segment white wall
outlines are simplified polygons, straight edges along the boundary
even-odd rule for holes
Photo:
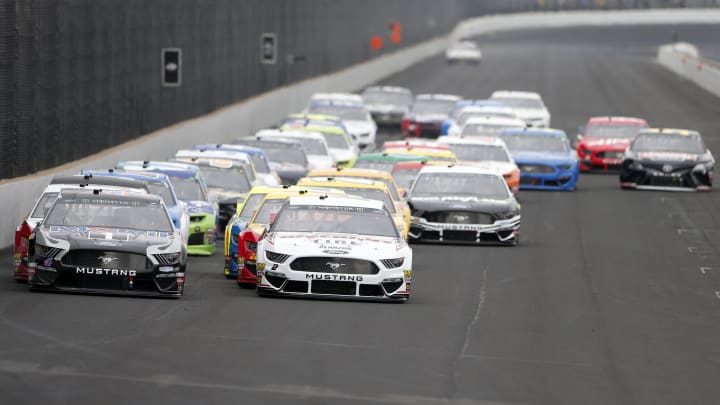
[[[335,73],[308,80],[263,94],[201,117],[185,121],[91,156],[87,158],[29,176],[0,182],[0,208],[4,214],[0,218],[0,247],[12,245],[14,240],[14,230],[51,177],[57,174],[78,172],[82,168],[110,168],[118,161],[133,159],[164,159],[170,157],[175,150],[200,142],[206,143],[225,142],[276,123],[286,115],[301,110],[311,93],[323,91],[355,91],[443,51],[450,40],[494,31],[579,26],[595,26],[653,24],[720,23],[720,10],[675,10],[580,11],[555,13],[536,13],[490,16],[471,19],[460,24],[451,34],[359,64]]]
[[[663,66],[681,76],[695,83],[701,87],[720,97],[720,63],[707,59],[703,58],[697,48],[693,45],[688,43],[681,42],[661,46],[658,50],[657,60]]]

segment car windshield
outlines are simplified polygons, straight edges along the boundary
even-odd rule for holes
[[[66,199],[58,200],[52,208],[44,222],[45,226],[82,226],[133,229],[166,232],[173,232],[173,227],[166,210],[161,204],[148,202],[93,198],[79,198],[77,199]]]
[[[631,139],[635,138],[640,130],[645,127],[642,125],[630,125],[608,124],[595,124],[587,126],[584,136],[589,137],[614,138]]]
[[[240,168],[221,168],[210,166],[200,166],[200,169],[204,177],[209,188],[218,188],[226,190],[239,192],[243,193],[249,191],[251,187],[250,181],[246,174],[245,170]]]
[[[410,94],[408,94],[397,92],[371,91],[366,91],[363,95],[364,104],[381,104],[399,106],[409,106],[412,102],[412,98]]]
[[[497,135],[506,129],[512,128],[507,125],[503,124],[481,123],[479,124],[469,124],[464,126],[461,131],[461,136],[486,135]]]
[[[37,203],[35,208],[29,217],[32,218],[44,218],[54,202],[57,197],[59,193],[55,192],[49,192],[42,195]]]
[[[419,175],[416,180],[412,189],[412,193],[413,197],[424,196],[468,196],[491,199],[505,199],[509,198],[509,192],[504,180],[499,176],[486,174],[466,173],[425,173]]]
[[[319,139],[308,138],[302,137],[284,138],[287,139],[292,140],[300,143],[305,151],[309,155],[318,155],[327,156],[329,153],[323,141]]]
[[[343,120],[358,121],[368,121],[370,118],[366,110],[362,108],[341,107],[329,105],[314,105],[309,108],[309,114],[333,115]]]
[[[515,118],[515,114],[509,111],[503,111],[498,110],[494,111],[482,111],[464,112],[460,114],[457,118],[457,125],[463,125],[471,118],[494,117],[511,118]]]
[[[281,163],[290,163],[299,165],[304,167],[307,166],[307,158],[302,148],[298,144],[294,143],[282,144],[284,143],[269,142],[262,146],[269,159],[274,162]]]
[[[700,154],[705,153],[705,148],[703,143],[698,136],[688,136],[676,134],[654,134],[642,134],[637,137],[632,147],[633,152],[662,152],[677,153]]]
[[[390,171],[394,165],[394,162],[388,161],[361,160],[359,160],[352,166],[355,168],[369,169],[385,171]]]
[[[407,188],[411,187],[412,183],[416,178],[421,168],[416,169],[403,169],[392,172],[392,176],[399,187]]]
[[[451,144],[451,149],[460,161],[492,161],[509,162],[511,161],[510,157],[502,146],[496,145],[463,144]]]
[[[411,113],[420,114],[435,114],[448,115],[453,109],[455,105],[455,100],[416,100],[411,109]]]
[[[363,177],[359,176],[353,177],[354,176],[349,176],[344,178],[350,181],[358,178],[373,181],[377,181],[382,182],[386,185],[393,201],[399,201],[400,199],[399,195],[397,194],[397,190],[394,184],[390,180],[386,178],[376,177]],[[341,175],[340,177],[335,177],[338,179],[344,179]]]
[[[265,156],[257,154],[249,154],[250,161],[251,161],[256,171],[260,173],[270,173],[271,170],[265,158]]]
[[[171,176],[171,181],[176,194],[180,200],[189,201],[202,201],[206,200],[201,184],[195,177],[187,177]]]
[[[293,206],[287,205],[280,212],[270,230],[272,232],[311,232],[356,234],[398,238],[398,232],[390,216],[385,211],[376,209],[356,207],[301,206]]]
[[[321,133],[324,137],[329,148],[345,149],[349,149],[350,147],[346,137],[342,134],[321,131]]]
[[[523,151],[540,152],[564,152],[568,151],[568,147],[566,139],[563,137],[526,134],[504,134],[502,138],[511,152]]]
[[[166,206],[171,207],[177,205],[177,203],[173,196],[173,195],[167,183],[162,182],[148,182],[147,186],[149,194],[153,194],[161,197]]]
[[[261,206],[259,208],[257,214],[254,218],[253,223],[258,224],[269,224],[273,216],[277,214],[285,203],[286,199],[270,199],[272,200],[265,199]]]
[[[267,193],[255,193],[248,196],[244,203],[243,207],[238,217],[242,219],[248,220],[252,217],[260,204],[265,197]]]
[[[541,100],[532,98],[523,98],[507,97],[509,98],[501,97],[495,97],[497,98],[492,98],[492,100],[501,102],[507,106],[512,108],[519,109],[544,109],[544,105]]]

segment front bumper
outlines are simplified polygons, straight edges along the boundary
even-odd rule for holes
[[[578,154],[580,171],[585,172],[610,172],[619,170],[624,156],[624,150],[592,150]]]
[[[545,166],[546,165],[532,163],[523,165],[519,164],[521,170],[520,179],[520,190],[543,190],[566,191],[574,191],[578,178],[578,171],[572,169],[560,169],[554,166],[550,172],[540,173],[523,171],[523,166],[526,165]]]
[[[635,169],[626,164],[622,165],[620,175],[620,180],[622,188],[656,190],[662,190],[709,191],[712,187],[713,172],[705,170],[695,170],[693,167],[677,168],[667,172],[661,169],[646,167],[642,169]]]
[[[403,302],[408,300],[410,293],[411,269],[404,269],[382,270],[377,274],[368,275],[305,272],[291,270],[287,264],[279,264],[260,262],[257,265],[257,293],[261,296],[280,296],[309,297],[329,299],[383,301]],[[276,270],[266,270],[266,266],[272,266]]]
[[[518,215],[512,218],[504,220],[497,220],[492,224],[464,224],[429,222],[425,218],[416,217],[412,217],[409,238],[411,242],[465,243],[470,244],[479,244],[487,242],[497,242],[505,244],[513,244],[517,243],[520,228],[521,216]]]
[[[187,250],[189,255],[195,255],[208,256],[214,254],[216,248],[215,243],[217,238],[216,221],[216,217],[213,215],[191,215],[190,220],[190,231]]]

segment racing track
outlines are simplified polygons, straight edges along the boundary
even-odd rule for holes
[[[719,191],[706,194],[620,191],[615,176],[584,175],[575,193],[523,192],[523,239],[519,248],[418,246],[415,250],[414,295],[407,305],[258,298],[221,277],[222,257],[192,258],[186,298],[169,300],[30,293],[5,275],[0,282],[0,397],[3,404],[40,403],[96,404],[155,403],[191,404],[200,403],[398,403],[690,404],[717,403],[720,399],[720,321],[720,234]],[[485,60],[480,67],[447,66],[439,56],[385,81],[423,91],[442,91],[480,99],[503,87],[541,91],[552,111],[554,124],[572,133],[591,114],[621,113],[644,116],[654,125],[699,128],[712,148],[720,155],[720,100],[678,79],[650,61],[658,45],[670,39],[672,27],[649,27],[504,33],[481,39]],[[681,39],[707,42],[720,37],[720,27],[685,27]]]

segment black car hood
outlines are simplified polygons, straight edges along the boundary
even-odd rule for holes
[[[421,212],[444,211],[454,210],[461,211],[481,212],[493,214],[498,213],[505,213],[518,208],[517,202],[512,198],[500,200],[492,199],[481,199],[473,197],[459,196],[440,196],[436,197],[411,197],[408,201],[414,215]]]
[[[45,246],[62,248],[64,250],[75,250],[79,249],[120,251],[146,254],[149,246],[160,253],[181,251],[181,242],[174,232],[166,232],[146,231],[111,228],[105,228],[78,226],[43,226],[37,229],[36,238],[36,244],[40,244]]]

